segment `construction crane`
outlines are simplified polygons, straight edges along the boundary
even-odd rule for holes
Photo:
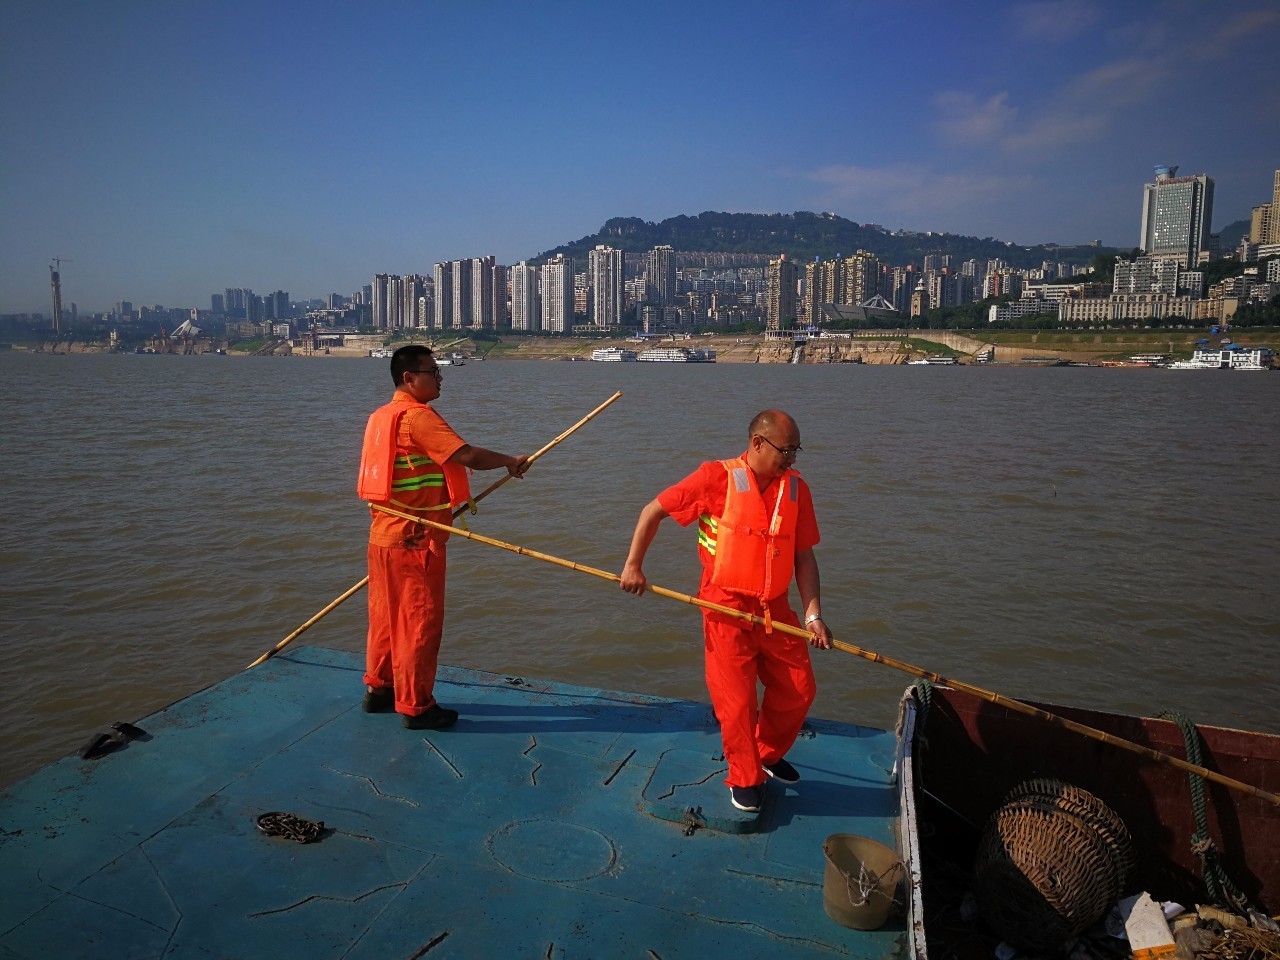
[[[55,339],[59,337],[61,332],[60,328],[62,313],[60,275],[60,263],[65,262],[73,262],[62,258],[55,257],[51,259],[50,267],[53,309],[53,327],[55,335]]]

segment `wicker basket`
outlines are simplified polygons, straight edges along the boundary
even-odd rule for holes
[[[997,935],[1017,946],[1041,951],[1063,946],[1103,916],[1120,897],[1134,865],[1131,837],[1120,818],[1098,798],[1078,787],[1055,780],[1029,780],[1015,787],[987,822],[975,862],[974,894],[981,913]]]

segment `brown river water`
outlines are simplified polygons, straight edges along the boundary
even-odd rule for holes
[[[620,389],[622,399],[488,499],[470,525],[477,533],[605,570],[619,571],[640,506],[703,460],[740,454],[751,415],[778,406],[798,418],[804,446],[798,465],[813,489],[823,537],[818,549],[826,617],[838,638],[1006,695],[1131,713],[1178,709],[1196,721],[1280,732],[1280,578],[1275,557],[1280,518],[1280,375],[1148,369],[603,363],[484,361],[446,369],[440,409],[463,437],[486,447],[531,453]],[[364,417],[392,392],[385,359],[0,354],[0,640],[5,658],[0,783],[10,783],[75,750],[107,722],[139,718],[240,670],[362,577],[367,513],[353,494]],[[700,617],[691,606],[649,595],[639,599],[581,573],[459,539],[452,543],[443,661],[465,667],[611,689],[702,699]],[[913,677],[838,651],[814,652],[820,691],[814,715],[880,727],[893,725],[896,700]],[[697,590],[694,532],[665,522],[645,566],[650,582],[684,592]],[[295,642],[362,651],[364,594],[358,593]],[[478,475],[477,491],[500,476]]]

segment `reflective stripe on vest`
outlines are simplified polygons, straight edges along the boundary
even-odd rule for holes
[[[771,508],[764,501],[745,462],[738,460],[721,461],[727,472],[725,509],[720,517],[705,515],[700,519],[699,541],[714,558],[710,582],[727,590],[768,601],[785,593],[794,574],[795,530],[798,518],[799,476],[790,470],[778,481],[778,491]]]
[[[445,487],[445,479],[443,471],[427,456],[399,455],[395,458],[392,485],[392,491],[416,490],[425,487]],[[417,473],[412,472],[420,468],[430,468]]]
[[[718,518],[710,514],[703,513],[699,518],[698,537],[698,543],[713,557],[716,552],[716,546],[718,526]]]
[[[428,456],[397,453],[394,461],[393,470],[391,503],[407,512],[416,513],[427,513],[450,508],[445,475],[441,467]]]

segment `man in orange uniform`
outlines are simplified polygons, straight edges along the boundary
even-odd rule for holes
[[[731,801],[740,810],[759,811],[765,775],[787,784],[799,782],[799,774],[786,759],[817,691],[805,640],[773,630],[774,621],[799,627],[801,622],[789,605],[787,593],[794,574],[812,646],[829,650],[833,636],[821,616],[819,570],[813,550],[820,538],[809,489],[791,465],[801,450],[799,430],[793,418],[779,410],[766,410],[751,420],[747,452],[732,460],[707,462],[642,508],[621,578],[621,589],[640,596],[648,585],[641,566],[661,521],[670,515],[683,527],[699,522],[698,552],[703,566],[699,598],[765,618],[761,626],[703,609],[706,681],[721,730]],[[757,704],[757,679],[764,684],[763,702]]]
[[[369,624],[363,708],[366,712],[398,711],[407,729],[438,729],[456,722],[458,712],[437,704],[433,692],[443,625],[447,534],[371,508],[372,519],[368,549]],[[441,523],[451,524],[451,509],[471,500],[467,471],[505,468],[515,478],[524,475],[528,457],[503,454],[465,443],[429,404],[441,394],[442,377],[429,347],[410,344],[394,351],[390,369],[396,390],[391,401],[371,415],[366,427],[357,493],[363,499]]]

